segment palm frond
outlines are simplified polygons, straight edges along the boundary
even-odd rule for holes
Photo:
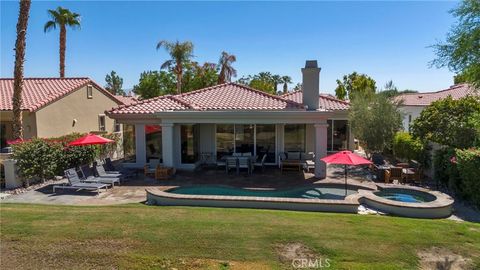
[[[54,21],[51,20],[47,22],[44,26],[44,32],[47,32],[53,29],[56,29],[56,25],[55,21]]]
[[[168,68],[174,64],[174,60],[169,60],[165,61],[161,66],[161,69],[165,69]]]

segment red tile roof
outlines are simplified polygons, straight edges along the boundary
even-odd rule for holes
[[[329,94],[321,94],[323,93],[319,94],[319,107],[320,109],[329,110],[348,110],[349,106],[349,103],[345,101],[340,100]],[[297,91],[292,92],[282,95],[283,98],[294,101],[298,103],[302,103],[303,101],[303,93],[301,89]]]
[[[115,114],[133,114],[152,113],[158,111],[189,110],[205,111],[212,110],[306,110],[302,104],[257,90],[251,88],[237,83],[227,83],[194,91],[187,93],[176,95],[167,95],[141,101],[135,104],[123,106],[110,110],[108,113]]]
[[[130,96],[115,95],[115,98],[122,102],[125,105],[129,105],[135,103],[139,101],[136,97]]]
[[[418,93],[414,93],[404,94],[395,97],[395,100],[399,101],[403,101],[402,105],[407,106],[428,106],[433,102],[450,96],[454,99],[459,99],[468,95],[479,95],[480,90],[475,92],[473,87],[468,84],[458,84],[454,85],[447,89],[435,92]]]
[[[123,103],[89,78],[24,78],[24,88],[22,92],[22,110],[35,111],[88,84],[92,84],[93,85],[119,105]],[[0,110],[12,110],[13,108],[12,102],[13,92],[13,78],[0,78]]]

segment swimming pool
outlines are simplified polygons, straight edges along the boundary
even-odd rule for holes
[[[373,193],[376,195],[383,198],[390,200],[408,203],[422,203],[434,201],[436,197],[428,193],[415,190],[407,189],[393,188],[389,188]]]
[[[203,195],[226,196],[240,196],[263,197],[292,198],[317,199],[344,200],[345,196],[345,188],[340,186],[311,186],[299,188],[279,190],[267,189],[259,189],[241,188],[222,186],[187,186],[183,187],[179,187],[166,191],[169,193],[189,195]],[[356,189],[349,188],[347,191],[347,196],[358,193]]]

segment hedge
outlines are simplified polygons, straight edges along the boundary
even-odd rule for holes
[[[392,146],[395,157],[406,160],[415,160],[423,164],[424,167],[428,167],[429,163],[428,147],[424,144],[418,139],[413,138],[412,135],[406,132],[397,132],[394,137]]]
[[[83,164],[89,164],[93,162],[96,157],[104,157],[112,154],[116,148],[119,138],[116,134],[104,136],[109,138],[114,139],[115,143],[110,144],[107,146],[77,146],[73,147],[67,146],[70,142],[85,135],[86,134],[73,133],[71,134],[55,138],[41,139],[37,138],[13,145],[13,157],[17,162],[21,176],[27,181],[33,178],[39,178],[44,181],[51,178],[56,175],[63,175],[63,171],[69,168],[76,167]]]
[[[479,208],[480,208],[480,149],[473,148],[464,150],[458,149],[456,151],[456,166],[458,170],[459,175],[462,180],[461,184],[462,186],[462,193],[465,197]]]

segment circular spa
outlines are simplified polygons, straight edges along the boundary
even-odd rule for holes
[[[359,193],[361,197],[360,202],[365,204],[370,207],[385,213],[406,217],[425,218],[442,218],[450,216],[452,212],[453,199],[449,196],[443,193],[416,187],[403,187],[379,187],[379,191],[371,191],[361,190]]]
[[[345,197],[345,186],[336,184],[321,184],[289,189],[278,189],[242,188],[227,186],[188,186],[176,187],[165,190],[153,189],[147,189],[147,203],[157,205],[172,205],[195,206],[224,207],[253,208],[316,211],[332,212],[357,213],[359,204],[358,197],[358,190],[363,187],[348,185]]]

